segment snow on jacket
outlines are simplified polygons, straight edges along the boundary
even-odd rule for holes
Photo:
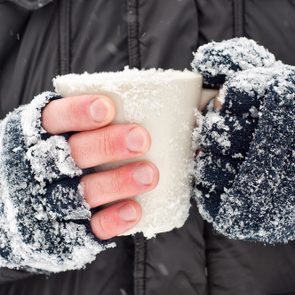
[[[212,40],[220,40],[244,35],[254,39],[274,53],[279,60],[295,65],[294,1],[256,0],[251,1],[233,0],[194,0],[141,1],[137,0],[115,1],[79,0],[41,1],[19,0],[9,1],[1,0],[0,5],[0,110],[2,118],[15,107],[30,102],[34,96],[46,90],[52,90],[51,79],[58,74],[118,70],[126,66],[144,68],[158,67],[180,69],[189,68],[193,53],[199,46]],[[295,279],[293,273],[295,245],[292,241],[287,245],[270,246],[230,240],[212,230],[211,226],[201,219],[193,205],[189,219],[183,228],[166,233],[147,241],[142,236],[114,238],[118,247],[99,254],[96,260],[84,270],[67,272],[49,276],[33,275],[29,272],[0,269],[0,294],[132,294],[136,295],[151,294],[260,294],[295,294]]]

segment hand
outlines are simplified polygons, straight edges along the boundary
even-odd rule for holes
[[[60,134],[73,131],[77,132],[68,139],[71,150],[71,154],[77,165],[82,169],[93,167],[110,162],[142,156],[150,147],[151,139],[147,131],[142,127],[134,124],[122,125],[110,125],[115,115],[115,106],[110,98],[100,95],[82,96],[64,98],[50,102],[45,108],[42,115],[42,124],[44,129],[51,134]],[[141,161],[122,166],[109,171],[93,173],[82,177],[81,181],[84,186],[85,199],[91,208],[116,202],[108,206],[92,216],[91,225],[93,233],[100,239],[108,239],[122,233],[137,224],[141,217],[141,207],[137,202],[128,198],[153,189],[158,184],[159,172],[155,165],[146,161]]]
[[[290,155],[294,154],[295,122],[294,118],[295,102],[295,68],[275,60],[275,56],[251,40],[244,38],[235,38],[227,41],[207,43],[199,48],[192,63],[193,68],[203,75],[205,86],[217,88],[221,87],[219,94],[219,105],[214,102],[207,109],[202,124],[200,135],[197,139],[201,150],[196,157],[194,173],[195,199],[202,217],[212,224],[215,230],[231,239],[254,241],[273,244],[286,242],[295,239],[294,228],[295,223],[294,212],[294,182],[295,178],[294,157]]]

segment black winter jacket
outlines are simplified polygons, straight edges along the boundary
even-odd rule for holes
[[[200,45],[212,40],[218,41],[236,36],[247,36],[265,46],[284,62],[295,65],[295,0],[289,0],[126,0],[0,0],[0,113],[2,118],[18,105],[28,103],[38,93],[52,89],[51,79],[58,74],[121,70],[125,66],[144,68],[157,67],[179,69],[189,68],[193,52]],[[141,236],[116,238],[117,247],[102,253],[86,269],[47,276],[5,269],[0,270],[0,294],[11,295],[97,294],[110,295],[178,295],[207,294],[216,295],[231,294],[236,295],[295,294],[295,244],[271,246],[230,240],[214,232],[208,224],[202,220],[194,203],[190,217],[183,228],[159,235],[155,238],[147,241]]]

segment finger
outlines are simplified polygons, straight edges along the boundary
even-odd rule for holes
[[[201,98],[199,104],[199,108],[197,108],[201,111],[205,110],[206,106],[207,106],[211,99],[216,98],[214,97],[218,96],[219,90],[213,89],[208,89],[204,88],[202,91]]]
[[[149,162],[138,162],[125,165],[119,168],[104,172],[93,173],[85,176],[80,180],[84,187],[84,197],[91,208],[133,196],[152,190],[158,184],[159,178],[159,173],[156,166]]]
[[[104,240],[109,239],[113,237],[123,233],[137,224],[141,217],[141,208],[139,204],[135,201],[130,199],[112,205],[104,209],[93,215],[90,222],[93,233],[100,239]]]
[[[46,106],[42,113],[42,127],[48,132],[52,134],[57,134],[74,131],[79,131],[96,129],[108,124],[113,120],[115,113],[115,106],[110,98],[100,95],[84,96],[79,96],[63,98],[58,100],[54,100]]]
[[[93,167],[102,164],[119,160],[128,159],[142,155],[149,149],[151,143],[151,139],[148,132],[143,127],[133,124],[129,125],[115,125],[107,126],[103,128],[91,131],[88,131],[77,133],[71,136],[68,141],[71,149],[71,154],[77,165],[82,169]]]
[[[219,111],[220,111],[222,107],[222,103],[220,99],[218,98],[220,97],[216,97],[213,102],[213,106],[214,110],[218,112]]]

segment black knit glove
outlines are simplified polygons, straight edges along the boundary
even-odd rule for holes
[[[44,131],[41,125],[41,111],[50,100],[59,98],[56,94],[47,92],[36,97],[30,104],[20,107],[7,115],[0,125],[0,261],[0,267],[20,268],[38,272],[58,272],[73,269],[78,269],[95,259],[95,255],[111,245],[100,241],[91,233],[89,222],[91,215],[90,209],[83,197],[83,189],[79,183],[82,172],[76,165],[70,155],[69,146],[64,136],[52,136]]]
[[[201,214],[207,221],[211,222],[216,230],[230,238],[236,239],[261,241],[267,243],[286,242],[295,238],[295,68],[275,61],[274,56],[253,41],[242,38],[238,38],[218,43],[210,43],[200,48],[196,54],[192,64],[193,68],[203,74],[205,86],[219,87],[223,83],[219,96],[222,107],[216,111],[210,103],[201,128],[201,134],[199,140],[200,151],[195,160],[195,197]]]

